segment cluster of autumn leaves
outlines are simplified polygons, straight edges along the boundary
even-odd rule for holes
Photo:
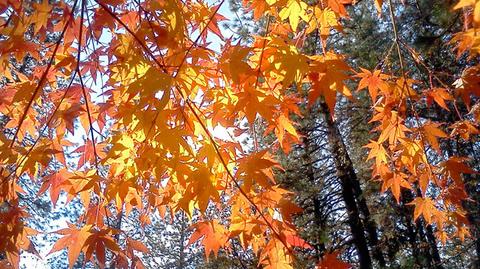
[[[295,248],[311,248],[298,235],[291,216],[301,211],[291,200],[292,194],[276,185],[274,173],[283,171],[267,150],[259,149],[255,141],[250,149],[241,145],[238,138],[245,133],[256,135],[254,126],[260,121],[266,125],[265,135],[273,133],[276,138],[270,148],[286,151],[301,140],[291,119],[293,115],[301,116],[299,105],[303,103],[313,104],[323,97],[333,114],[338,93],[352,99],[352,95],[346,84],[347,79],[359,80],[359,89],[367,88],[374,104],[372,123],[377,125],[378,139],[368,144],[374,177],[400,202],[402,188],[421,190],[411,203],[415,208],[415,218],[422,216],[427,223],[436,225],[438,236],[444,241],[449,237],[444,226],[455,227],[453,233],[462,238],[468,235],[468,224],[461,203],[466,198],[461,173],[472,173],[461,156],[449,156],[440,164],[429,161],[429,154],[448,155],[439,148],[439,140],[459,136],[465,140],[478,134],[479,108],[470,103],[470,95],[478,95],[480,78],[476,67],[468,67],[456,85],[422,85],[403,74],[387,74],[379,70],[361,70],[353,76],[343,56],[327,49],[325,41],[332,29],[341,31],[340,19],[348,16],[345,8],[351,1],[328,0],[312,5],[300,0],[262,0],[244,1],[245,10],[251,10],[258,21],[267,13],[266,36],[256,36],[252,45],[234,44],[223,36],[218,23],[227,19],[218,13],[224,2],[211,6],[201,1],[134,1],[114,0],[98,1],[76,0],[72,3],[42,0],[36,2],[0,1],[0,72],[3,76],[0,92],[0,113],[4,122],[0,134],[0,249],[8,259],[1,264],[18,267],[20,251],[36,252],[29,238],[39,232],[27,227],[28,211],[20,205],[21,184],[38,184],[39,195],[48,192],[54,206],[61,192],[70,200],[78,197],[85,209],[78,222],[57,232],[61,235],[51,252],[67,248],[70,267],[83,252],[85,260],[104,268],[107,259],[120,268],[143,267],[137,253],[148,251],[142,243],[127,237],[120,227],[113,227],[111,220],[137,209],[142,225],[149,225],[152,213],[169,214],[182,210],[189,215],[200,214],[201,221],[193,224],[191,242],[200,240],[207,254],[216,253],[222,248],[228,251],[232,239],[238,240],[245,249],[251,249],[265,268],[292,268]],[[450,114],[457,98],[462,98],[471,109],[474,116],[458,115],[459,121],[451,126],[420,120],[413,109],[416,102],[436,103]],[[478,33],[480,2],[463,0],[457,6],[472,18],[464,30],[453,39],[460,53],[477,53],[480,49]],[[315,55],[305,55],[300,49],[306,37],[317,33],[323,48]],[[212,35],[224,42],[220,53],[208,47]],[[217,125],[224,126],[230,138],[216,137],[213,131]],[[318,267],[337,263],[335,255],[326,255]],[[80,145],[69,140],[84,129],[85,139]],[[304,98],[300,91],[305,86],[309,88],[308,98]],[[67,152],[77,159],[74,165],[68,163]],[[383,2],[375,1],[380,12]]]
[[[462,240],[469,235],[469,224],[462,204],[468,198],[461,174],[472,174],[476,173],[465,163],[469,160],[461,156],[454,156],[451,151],[440,148],[439,141],[443,139],[459,139],[468,140],[480,133],[477,127],[480,121],[478,104],[472,103],[471,97],[480,95],[478,66],[472,66],[465,69],[454,85],[449,85],[433,74],[429,85],[423,85],[417,81],[407,78],[404,71],[401,77],[384,74],[379,70],[372,72],[363,69],[356,76],[360,78],[358,89],[368,89],[373,104],[374,114],[371,121],[378,124],[376,130],[379,134],[378,139],[366,145],[370,150],[368,159],[374,159],[373,176],[381,182],[383,191],[390,190],[397,201],[401,201],[401,193],[403,188],[411,190],[418,195],[409,204],[414,206],[414,220],[422,216],[427,224],[435,224],[437,236],[444,244],[449,237],[456,236]],[[478,48],[478,34],[470,35],[480,27],[480,1],[460,1],[453,9],[464,9],[465,22],[464,31],[456,34],[452,40],[460,56],[468,51],[473,58]],[[427,107],[435,103],[446,113],[453,113],[457,121],[449,126],[442,126],[442,123],[421,119],[415,110],[416,105],[423,102]],[[420,65],[426,66],[411,47],[406,49],[411,53],[405,57],[410,57]],[[461,115],[457,106],[457,100],[462,100],[469,111],[468,115]]]

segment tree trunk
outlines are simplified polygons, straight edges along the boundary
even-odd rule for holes
[[[321,234],[324,230],[324,223],[322,219],[321,213],[320,202],[319,197],[315,195],[313,198],[314,212],[314,220],[316,226],[320,227],[320,232],[316,235],[317,243],[315,246],[317,258],[319,259],[322,253],[326,250],[324,242],[322,240],[322,234]],[[303,133],[304,137],[303,141],[304,147],[304,151],[303,160],[306,167],[307,176],[309,180],[312,184],[315,184],[315,178],[313,166],[313,159],[311,156],[311,145],[310,141],[309,134]]]
[[[424,226],[425,228],[425,233],[427,241],[429,248],[429,253],[433,264],[433,268],[439,269],[443,269],[441,258],[438,249],[436,239],[434,235],[432,227],[423,221],[418,220],[417,222],[417,226],[420,227],[419,230],[421,234],[422,235],[424,231]],[[420,188],[417,185],[415,188],[418,197],[422,196]]]
[[[328,131],[328,138],[330,147],[330,151],[334,160],[338,178],[339,178],[342,189],[342,194],[345,204],[347,210],[348,220],[355,246],[358,252],[360,267],[361,269],[368,268],[372,268],[372,263],[365,235],[365,230],[362,222],[360,218],[360,213],[355,198],[355,194],[353,186],[356,180],[356,175],[351,161],[338,129],[331,117],[327,104],[323,100],[320,103],[320,108],[322,113],[325,117]]]
[[[355,196],[358,202],[358,206],[360,211],[363,216],[364,224],[368,234],[368,238],[373,254],[373,258],[378,262],[380,267],[385,267],[386,263],[382,252],[379,243],[376,224],[371,218],[370,212],[367,203],[360,185],[360,183],[355,174],[354,180],[352,180]]]
[[[439,254],[439,253],[435,236],[434,235],[431,225],[427,225],[426,228],[426,234],[429,245],[430,246],[431,254],[434,264],[433,263],[434,268],[441,269],[443,269],[441,258]]]

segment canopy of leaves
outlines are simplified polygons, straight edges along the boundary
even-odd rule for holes
[[[473,60],[453,83],[431,73],[430,81],[425,82],[410,76],[403,58],[410,57],[417,65],[425,65],[414,49],[402,43],[395,26],[395,8],[404,8],[403,3],[373,0],[380,15],[388,4],[394,31],[392,51],[397,51],[399,61],[395,68],[351,68],[347,56],[329,48],[326,39],[342,31],[342,23],[349,19],[347,7],[357,1],[243,0],[243,10],[265,25],[264,35],[255,35],[252,42],[235,42],[219,24],[230,19],[220,12],[225,2],[167,0],[163,1],[90,0],[28,1],[1,0],[0,5],[0,127],[0,251],[5,258],[0,264],[18,269],[21,252],[36,253],[31,238],[42,232],[28,227],[29,209],[22,206],[23,185],[39,185],[38,195],[48,195],[54,206],[62,194],[68,202],[77,199],[82,203],[81,216],[56,233],[60,235],[50,252],[68,249],[68,263],[71,268],[78,259],[102,268],[110,265],[120,268],[143,268],[141,257],[149,249],[111,220],[135,213],[141,226],[151,225],[152,216],[183,213],[198,220],[192,225],[189,242],[202,244],[207,257],[220,251],[233,252],[237,245],[255,255],[263,268],[293,268],[297,251],[307,251],[313,247],[301,237],[291,218],[302,210],[292,202],[293,193],[279,186],[276,180],[285,171],[271,152],[278,150],[288,153],[304,138],[292,119],[302,117],[301,108],[324,101],[333,119],[339,95],[356,102],[348,85],[359,80],[357,91],[367,89],[371,100],[373,138],[365,147],[369,149],[367,160],[372,159],[372,178],[380,182],[382,192],[390,192],[398,203],[402,201],[402,190],[420,188],[420,193],[411,202],[414,220],[420,218],[436,228],[436,234],[443,242],[454,237],[463,239],[470,234],[463,203],[468,197],[462,175],[475,173],[467,164],[467,157],[449,153],[441,144],[448,139],[477,140],[479,123],[477,98],[480,93],[479,64]],[[459,57],[474,59],[480,51],[480,1],[464,0],[456,4],[451,12],[463,12],[465,25],[450,41]],[[419,104],[437,105],[457,120],[448,123],[426,120],[417,114]],[[239,143],[246,133],[256,134],[255,125],[260,121],[264,123],[264,135],[274,137],[267,149],[259,148],[257,140],[246,146]],[[319,268],[350,268],[334,251],[317,260]],[[314,55],[301,49],[309,37],[323,45]],[[222,136],[216,132],[219,128],[225,130]]]

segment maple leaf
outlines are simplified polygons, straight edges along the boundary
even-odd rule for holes
[[[262,223],[258,220],[249,218],[248,215],[242,214],[241,212],[244,208],[247,202],[244,197],[243,199],[239,197],[239,199],[236,199],[234,204],[232,217],[231,218],[231,224],[229,228],[231,238],[238,237],[240,242],[243,247],[246,247],[251,244],[255,237],[262,233],[262,229],[261,227]],[[261,246],[258,244],[252,244],[252,247],[255,252],[258,252]]]
[[[467,120],[462,120],[464,121],[459,121],[451,125],[450,127],[452,130],[450,136],[460,135],[459,136],[466,140],[470,140],[469,139],[471,135],[476,135],[480,134],[480,132],[471,122]]]
[[[281,198],[279,202],[280,213],[281,212],[282,213],[282,217],[284,221],[292,223],[292,215],[300,213],[304,210],[303,209],[294,203],[285,198]]]
[[[113,145],[108,154],[106,158],[112,160],[110,161],[116,163],[121,167],[118,167],[119,170],[123,170],[122,168],[132,163],[130,157],[135,155],[135,142],[133,138],[127,134],[119,134],[113,137],[112,136],[112,141]],[[93,143],[88,143],[85,145],[91,145],[90,155],[93,150]],[[90,159],[95,156],[91,155]]]
[[[430,122],[428,122],[425,124],[420,128],[422,132],[421,131],[422,135],[424,135],[428,142],[432,147],[434,149],[438,152],[440,152],[440,147],[438,143],[438,138],[445,138],[449,136],[445,133],[445,132],[438,128],[441,124]]]
[[[407,137],[406,136],[406,132],[407,132],[411,131],[403,124],[403,120],[398,117],[395,115],[396,116],[392,116],[391,120],[387,122],[386,123],[386,127],[382,129],[382,131],[378,139],[378,142],[381,143],[388,140],[388,141],[390,145],[394,145],[399,139]]]
[[[421,173],[418,179],[419,187],[423,195],[425,195],[427,188],[430,182],[430,179],[433,178],[434,183],[436,180],[436,175],[424,172],[425,173]]]
[[[249,123],[253,123],[255,120],[259,111],[259,109],[263,107],[264,110],[273,110],[271,104],[265,103],[264,107],[260,100],[266,96],[260,91],[256,91],[245,89],[245,91],[240,92],[236,94],[238,98],[238,101],[234,108],[239,111],[244,111],[246,117]]]
[[[396,174],[391,174],[388,178],[384,179],[383,178],[382,192],[384,192],[389,189],[390,189],[393,195],[397,202],[398,203],[400,202],[400,198],[401,188],[404,187],[402,188],[412,189],[412,187],[410,183],[406,180],[407,176],[403,173],[394,173]]]
[[[383,0],[373,0],[375,5],[375,7],[378,13],[380,14],[382,11]]]
[[[337,251],[335,251],[324,255],[321,260],[317,265],[317,269],[346,269],[351,268],[353,267],[349,264],[344,262],[337,257],[341,254]]]
[[[228,246],[229,234],[227,230],[216,220],[212,221],[208,221],[196,223],[190,227],[195,230],[192,234],[187,244],[191,244],[196,241],[202,239],[202,245],[204,246],[207,259],[212,251],[216,257],[220,248]]]
[[[458,236],[462,242],[464,241],[466,237],[470,237],[471,235],[471,234],[468,227],[464,226],[462,226],[458,228],[457,231]]]
[[[119,253],[120,249],[113,237],[108,234],[112,232],[110,229],[103,229],[99,231],[93,231],[93,233],[89,236],[85,242],[85,249],[84,247],[85,259],[88,260],[93,261],[93,253],[95,253],[96,259],[100,268],[105,268],[106,258],[105,249],[107,248],[114,253]]]
[[[463,32],[457,33],[452,37],[451,43],[455,44],[455,48],[457,51],[457,58],[460,58],[465,52],[470,51],[469,58],[480,53],[480,40],[478,37],[478,30],[475,28],[471,28]],[[462,82],[459,78],[454,85],[461,85]],[[468,70],[468,68],[464,70]],[[469,97],[464,96],[467,98]]]
[[[29,237],[37,234],[37,231],[25,226],[22,219],[30,216],[24,211],[24,209],[17,206],[12,206],[8,204],[2,203],[0,214],[0,247],[4,252],[7,260],[10,264],[12,268],[19,269],[20,251],[25,250],[39,257],[40,257]],[[12,201],[14,204],[16,201]]]
[[[297,28],[300,21],[300,18],[306,21],[308,20],[308,17],[305,11],[308,7],[306,3],[300,0],[288,0],[286,7],[283,8],[279,13],[279,15],[280,19],[284,20],[288,18],[289,20],[290,25],[293,31],[295,32]]]
[[[99,153],[99,149],[93,147],[97,147],[97,143],[90,141],[92,140],[87,140],[84,145],[78,147],[72,152],[75,153],[81,153],[80,158],[79,156],[78,164],[77,168],[79,169],[83,167],[86,163],[94,164],[96,162],[95,159],[95,152]]]
[[[45,178],[43,183],[38,192],[38,196],[44,193],[47,189],[50,189],[50,197],[52,202],[55,208],[55,206],[57,201],[61,190],[65,183],[71,176],[71,174],[65,169],[63,169]]]
[[[285,237],[285,242],[291,247],[298,247],[306,249],[312,249],[314,248],[303,239],[294,233],[286,231],[281,234]]]
[[[375,162],[376,166],[380,166],[383,163],[387,163],[387,158],[388,156],[386,151],[382,144],[377,142],[377,141],[370,140],[370,143],[364,146],[365,147],[370,149],[369,155],[367,156],[367,160],[369,160],[375,158]]]
[[[445,161],[440,163],[439,165],[442,169],[443,174],[450,177],[454,180],[457,185],[461,186],[463,185],[463,181],[461,175],[464,174],[472,174],[476,172],[473,170],[466,164],[464,163],[469,159],[456,156],[454,156]]]
[[[253,10],[254,19],[257,20],[258,20],[263,16],[264,16],[266,11],[268,10],[269,6],[265,0],[256,0],[252,1],[244,0],[243,1],[244,6],[248,6],[248,9],[246,10]],[[250,1],[251,3],[252,4],[248,5]]]
[[[345,5],[350,5],[354,3],[356,1],[354,0],[328,0],[327,3],[328,7],[333,11],[338,14],[339,14],[344,17],[348,17],[347,11],[345,7]]]
[[[473,115],[475,123],[478,125],[480,125],[480,103],[475,105],[471,108],[471,109],[469,113],[471,115]]]
[[[299,142],[299,136],[295,128],[290,120],[283,114],[281,114],[277,119],[277,128],[275,129],[275,133],[284,151],[288,153],[290,143],[285,138],[285,131],[289,134],[290,138],[291,136],[295,142]]]
[[[208,204],[210,200],[217,201],[220,199],[218,190],[217,189],[217,180],[208,168],[202,166],[198,169],[192,172],[189,176],[189,183],[186,188],[186,190],[180,202],[181,204],[184,203],[182,207],[185,211],[190,213],[191,216],[193,212],[190,211],[189,204],[192,200],[198,202],[198,207],[203,213],[207,208]]]
[[[438,239],[440,239],[440,243],[441,241],[444,246],[446,245],[446,243],[447,239],[449,238],[447,232],[443,231],[444,230],[440,230],[435,233],[435,234]]]
[[[417,220],[421,214],[427,223],[427,224],[431,224],[432,222],[432,216],[436,216],[437,209],[435,206],[434,202],[429,198],[416,197],[412,202],[408,203],[410,205],[414,205],[414,220]]]
[[[46,166],[51,160],[53,155],[58,154],[57,150],[52,149],[50,144],[43,144],[45,145],[40,145],[34,148],[33,149],[26,160],[23,164],[19,165],[17,173],[23,173],[24,171],[28,171],[30,175],[35,176],[37,175],[41,166]]]
[[[62,229],[55,232],[64,236],[57,241],[56,241],[49,254],[56,252],[64,248],[68,248],[68,256],[69,268],[73,268],[73,266],[81,252],[84,251],[85,243],[89,237],[93,234],[91,230],[92,226],[90,225],[86,225],[79,229],[73,224],[67,223],[68,228]]]
[[[365,88],[368,88],[369,93],[373,102],[375,102],[377,98],[378,92],[380,89],[383,93],[388,91],[388,84],[384,81],[389,77],[381,73],[381,70],[375,70],[372,72],[366,69],[360,68],[362,72],[356,73],[355,77],[361,78],[358,85],[357,90],[361,90]]]
[[[342,27],[339,21],[339,17],[348,15],[342,4],[338,4],[331,8],[329,7],[322,9],[318,7],[313,7],[313,12],[309,13],[310,18],[307,20],[308,24],[308,28],[306,29],[306,33],[310,33],[318,29],[319,29],[322,36],[328,36],[333,28],[338,31],[342,31]],[[340,8],[339,13],[333,10],[335,7]],[[332,2],[337,0],[329,0]],[[345,11],[345,13],[342,12]]]
[[[223,54],[223,58],[220,66],[226,74],[228,74],[231,78],[233,83],[237,84],[241,84],[251,82],[247,79],[253,80],[256,74],[254,71],[246,61],[248,55],[251,51],[251,49],[247,47],[237,46],[232,46],[229,41],[225,46]]]
[[[428,91],[426,100],[429,107],[432,103],[432,101],[435,101],[438,105],[446,110],[450,111],[445,101],[449,100],[450,101],[454,100],[450,93],[446,89],[442,88],[435,88]]]
[[[287,43],[282,39],[278,37],[264,38],[268,41],[265,47],[263,55],[266,59],[262,61],[262,65],[266,65],[265,68],[264,73],[269,74],[274,81],[276,80],[281,83],[284,89],[290,86],[292,82],[299,82],[309,70],[308,63],[308,57],[300,52],[295,46]],[[250,59],[253,60],[257,60],[256,55]],[[262,55],[262,48],[257,52]],[[258,45],[263,47],[263,42]],[[260,61],[259,57],[257,61]]]
[[[269,240],[266,246],[262,251],[260,258],[260,263],[264,265],[264,268],[273,269],[279,268],[284,269],[293,269],[292,264],[292,260],[293,258],[285,248],[283,248],[283,243],[279,240],[275,238]]]
[[[224,16],[218,13],[219,9],[220,9],[221,5],[214,6],[208,7],[204,2],[200,2],[193,5],[197,13],[193,13],[193,19],[199,23],[194,25],[195,26],[195,30],[199,30],[201,35],[199,36],[204,40],[206,40],[208,32],[204,29],[206,29],[223,39],[223,35],[218,26],[218,23],[226,19]]]
[[[412,174],[416,174],[417,168],[423,164],[428,163],[426,154],[425,153],[424,146],[421,140],[414,140],[406,138],[399,139],[402,151],[400,156],[400,160],[403,164]]]
[[[127,240],[127,244],[131,249],[145,253],[148,253],[149,251],[147,247],[140,241],[129,238]]]
[[[34,20],[33,23],[35,23],[34,33],[38,33],[38,32],[41,28],[46,26],[48,22],[48,18],[52,10],[52,5],[51,7],[48,0],[42,0],[40,4],[34,3],[35,11],[35,15],[36,15]]]
[[[244,188],[248,191],[252,186],[255,181],[261,186],[268,189],[273,185],[270,183],[275,183],[272,168],[275,167],[279,168],[280,167],[277,162],[272,159],[267,150],[262,150],[238,160],[239,165],[238,167],[237,174],[244,182]]]
[[[348,78],[347,73],[350,69],[341,56],[329,51],[325,56],[311,56],[310,59],[312,60],[311,67],[311,71],[309,74],[309,79],[313,84],[308,97],[309,104],[311,105],[316,102],[319,96],[323,96],[333,116],[336,102],[336,96],[337,92],[341,93],[345,96],[349,98],[353,96],[344,81]]]
[[[455,81],[454,84],[456,90],[455,94],[460,96],[467,106],[469,110],[472,95],[475,96],[480,96],[480,66],[469,67],[464,69],[460,78]]]

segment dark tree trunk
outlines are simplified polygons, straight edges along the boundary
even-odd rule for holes
[[[433,258],[430,252],[430,247],[427,241],[426,242],[426,237],[423,224],[420,220],[421,219],[417,219],[417,221],[415,222],[417,229],[421,246],[421,250],[422,256],[424,256],[426,260],[426,262],[425,266],[428,268],[435,268]]]
[[[413,210],[405,205],[413,200],[412,194],[410,190],[403,189],[401,192],[401,202],[398,206],[400,213],[404,217],[407,230],[408,241],[410,245],[415,262],[417,268],[424,268],[424,263],[422,257],[422,252],[420,248],[419,249],[419,244],[417,235],[417,231],[412,217],[413,215]]]
[[[363,216],[364,224],[368,234],[368,238],[370,245],[372,249],[373,257],[379,264],[380,267],[385,267],[386,263],[382,252],[379,243],[376,223],[372,220],[368,206],[362,190],[359,181],[356,176],[352,181],[355,195],[358,202],[358,206],[360,211]]]
[[[357,181],[356,175],[351,161],[338,129],[331,117],[328,106],[325,102],[321,101],[320,104],[321,113],[324,115],[328,131],[328,138],[331,152],[335,165],[338,179],[339,178],[342,189],[342,194],[347,211],[348,219],[348,223],[350,227],[354,243],[357,250],[361,269],[368,268],[372,268],[372,263],[366,239],[364,226],[360,218],[360,212],[355,199],[354,185],[353,181]]]
[[[424,228],[425,226],[426,239],[428,243],[429,251],[432,263],[432,267],[438,269],[443,269],[442,263],[437,244],[436,239],[434,235],[432,227],[423,221],[418,220],[417,223],[417,227],[419,227],[419,231],[420,231],[422,235],[424,232]],[[420,188],[416,185],[416,190],[417,196],[422,196]]]
[[[440,269],[444,268],[442,264],[441,257],[440,257],[436,239],[433,232],[431,225],[427,225],[426,228],[426,234],[429,245],[430,246],[431,254],[434,264],[434,268]]]
[[[402,203],[400,206],[405,217],[410,244],[415,258],[415,263],[421,268],[429,268],[442,269],[443,267],[436,243],[432,228],[428,225],[425,232],[424,226],[425,228],[424,222],[419,219],[415,221],[413,219],[413,210],[411,206],[405,206],[414,200],[414,193],[410,190],[404,189],[402,192]]]
[[[417,264],[420,268],[424,267],[422,266],[423,262],[421,260],[420,251],[418,247],[417,239],[417,235],[413,223],[412,225],[412,220],[411,215],[408,211],[407,214],[404,215],[405,219],[406,226],[407,228],[408,238],[412,251],[415,260],[415,264]]]
[[[322,240],[322,233],[324,230],[324,222],[322,219],[321,211],[321,207],[319,197],[315,195],[313,198],[314,212],[314,220],[316,226],[320,227],[319,233],[317,235],[317,243],[315,247],[316,251],[317,258],[319,259],[322,253],[326,250],[324,242]],[[311,156],[311,145],[310,141],[309,134],[303,133],[304,137],[303,141],[304,147],[304,153],[303,157],[306,168],[307,176],[309,180],[312,184],[315,184],[315,177],[313,165],[313,159]]]

